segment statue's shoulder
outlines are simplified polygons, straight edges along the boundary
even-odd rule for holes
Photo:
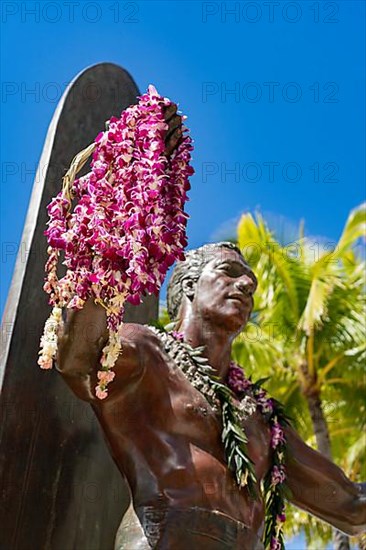
[[[128,342],[129,344],[141,347],[153,349],[161,346],[161,342],[159,338],[158,333],[152,329],[149,325],[145,325],[136,323],[124,323],[121,329],[120,336],[121,334],[122,341]]]

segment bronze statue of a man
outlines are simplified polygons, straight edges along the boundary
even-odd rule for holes
[[[251,550],[262,548],[264,506],[260,485],[272,465],[272,452],[269,426],[261,412],[254,410],[242,423],[248,438],[248,455],[254,465],[258,489],[256,498],[250,495],[246,487],[239,487],[227,465],[221,438],[222,428],[220,416],[201,392],[189,381],[180,368],[178,354],[175,359],[167,352],[156,332],[147,326],[125,323],[121,335],[122,351],[115,366],[116,377],[109,387],[108,397],[100,402],[95,396],[99,358],[108,338],[104,309],[89,299],[82,310],[69,311],[64,333],[60,339],[57,367],[64,379],[77,396],[90,403],[100,422],[116,464],[129,485],[133,506],[127,514],[127,530],[122,526],[120,548],[132,550],[146,548],[184,550],[188,548],[204,550],[242,549]],[[188,252],[186,261],[177,263],[168,290],[168,310],[185,342],[193,348],[204,346],[203,354],[221,381],[225,383],[231,360],[231,349],[234,338],[244,329],[253,308],[253,296],[257,284],[256,277],[237,248],[229,243],[219,243]],[[350,535],[361,533],[365,525],[366,499],[362,485],[352,483],[337,466],[305,444],[291,427],[287,427],[286,481],[293,503]],[[180,130],[178,117],[173,113],[167,151],[173,149]]]

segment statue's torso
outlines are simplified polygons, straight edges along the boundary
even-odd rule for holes
[[[191,385],[169,356],[160,348],[149,356],[143,376],[98,409],[97,413],[105,432],[116,463],[127,479],[131,490],[135,509],[152,506],[157,509],[186,509],[193,507],[221,512],[234,519],[242,522],[256,532],[260,531],[264,517],[263,503],[260,495],[254,501],[245,490],[239,490],[233,475],[228,471],[221,439],[221,420],[212,409],[203,395]],[[256,412],[243,423],[248,439],[248,455],[254,463],[258,481],[262,479],[270,467],[270,431],[260,412]]]

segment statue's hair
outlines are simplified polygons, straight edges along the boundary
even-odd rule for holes
[[[217,243],[207,244],[195,249],[189,250],[185,252],[186,259],[177,263],[172,273],[167,289],[167,307],[170,318],[173,321],[177,320],[181,303],[183,298],[182,280],[187,279],[192,280],[195,287],[205,265],[212,260],[213,256],[217,250],[224,248],[236,251],[242,256],[240,249],[235,244],[225,241]]]

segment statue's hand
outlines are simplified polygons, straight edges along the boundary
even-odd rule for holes
[[[182,137],[182,117],[177,114],[177,104],[173,104],[166,108],[165,113],[165,120],[169,125],[166,136],[165,143],[166,147],[165,154],[166,156],[170,156],[178,145]]]
[[[179,144],[183,134],[182,127],[182,116],[177,114],[177,104],[171,104],[170,106],[165,108],[164,116],[165,120],[168,124],[168,128],[165,139],[165,156],[169,157],[173,152]],[[113,183],[115,176],[111,174],[108,178],[108,183]]]

